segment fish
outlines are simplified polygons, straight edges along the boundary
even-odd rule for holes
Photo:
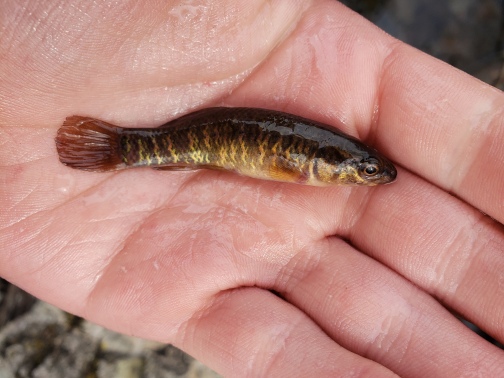
[[[295,183],[316,186],[346,185],[355,186],[371,186],[390,183],[396,179],[397,171],[393,163],[373,148],[329,125],[280,111],[258,108],[234,107],[214,107],[199,110],[180,117],[155,128],[125,128],[94,118],[74,115],[67,118],[57,132],[55,140],[60,162],[69,167],[85,171],[102,172],[114,171],[136,167],[149,167],[165,171],[208,169],[223,170],[258,179]]]

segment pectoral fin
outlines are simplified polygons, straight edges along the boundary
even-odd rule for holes
[[[277,181],[290,182],[302,182],[305,180],[305,176],[301,169],[295,164],[287,160],[283,159],[275,159],[272,163],[269,168],[269,174],[272,179]]]

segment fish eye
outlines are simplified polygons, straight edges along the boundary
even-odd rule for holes
[[[378,167],[375,165],[368,165],[364,170],[367,175],[371,176],[375,175],[378,171]]]
[[[365,175],[370,177],[374,176],[380,172],[380,166],[377,161],[373,159],[373,161],[366,162],[361,165],[361,169],[360,169]]]

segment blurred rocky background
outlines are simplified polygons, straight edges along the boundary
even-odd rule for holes
[[[342,2],[374,23],[393,36],[466,72],[502,90],[504,81],[503,63],[504,35],[504,0],[343,0]]]
[[[218,377],[218,375],[175,347],[125,336],[115,333],[66,313],[34,298],[6,281],[0,279],[0,378],[21,378],[25,377],[48,378],[103,378],[130,378]],[[504,0],[345,0],[344,3],[395,37],[447,62],[486,82],[503,89],[504,85],[503,58]],[[468,323],[471,328],[490,341],[495,341]]]
[[[22,378],[26,377],[43,378],[172,378],[180,377],[195,378],[214,378],[219,376],[214,372],[173,346],[122,335],[108,330],[62,311],[44,302],[40,301],[13,285],[0,278],[0,378]]]

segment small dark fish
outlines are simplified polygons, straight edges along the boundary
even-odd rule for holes
[[[57,133],[56,144],[60,162],[72,168],[90,171],[112,171],[132,167],[147,166],[164,170],[218,169],[232,171],[249,177],[319,186],[334,185],[361,185],[370,186],[389,183],[396,179],[396,170],[393,164],[374,149],[330,126],[284,112],[254,108],[230,108],[220,107],[200,110],[169,122],[157,128],[122,128],[100,120],[78,116],[68,117]]]

